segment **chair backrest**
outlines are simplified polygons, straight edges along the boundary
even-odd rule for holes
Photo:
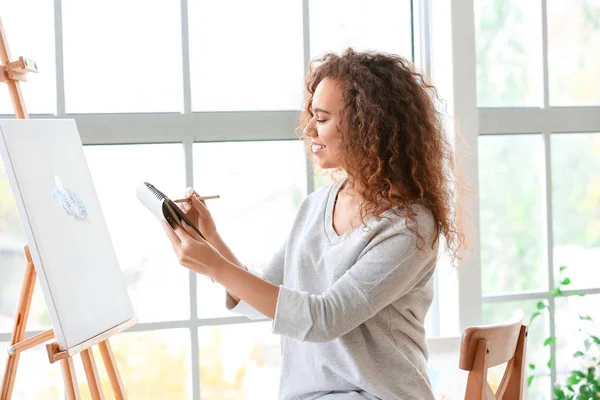
[[[522,396],[526,347],[527,326],[523,325],[522,321],[524,316],[522,310],[516,310],[510,320],[499,324],[469,327],[464,331],[461,342],[459,368],[469,372],[465,400],[489,400],[494,399],[521,400]],[[507,362],[508,363],[500,384],[494,395],[487,381],[487,369]]]

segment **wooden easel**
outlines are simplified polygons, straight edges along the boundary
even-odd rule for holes
[[[74,369],[73,356],[80,353],[90,390],[93,400],[104,399],[101,385],[91,347],[98,345],[114,394],[116,399],[126,399],[126,394],[109,341],[110,337],[136,324],[135,317],[72,348],[60,352],[57,342],[46,344],[50,364],[60,360],[66,394],[69,400],[80,399],[79,391]],[[52,329],[46,331],[24,340],[29,312],[36,279],[36,274],[29,247],[25,246],[26,263],[25,274],[21,289],[20,297],[8,351],[8,356],[0,390],[0,400],[10,400],[12,395],[20,353],[25,350],[54,339],[54,334]],[[36,63],[32,60],[21,57],[16,61],[10,62],[10,52],[3,26],[0,18],[0,80],[8,85],[16,117],[25,120],[28,116],[19,82],[26,81],[26,75],[30,72],[38,72]]]

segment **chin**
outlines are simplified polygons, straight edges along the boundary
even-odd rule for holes
[[[315,164],[320,168],[323,169],[329,169],[341,167],[339,161],[338,163],[335,157],[331,157],[331,154],[324,154],[322,153],[318,155],[313,153],[311,154]]]
[[[322,169],[328,169],[335,168],[338,166],[326,160],[321,160],[317,159],[317,165]]]

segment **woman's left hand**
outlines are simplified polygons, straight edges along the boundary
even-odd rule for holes
[[[194,271],[207,276],[214,280],[218,268],[224,264],[225,258],[211,245],[199,235],[188,225],[183,220],[181,223],[183,227],[176,225],[174,229],[165,221],[161,221],[163,227],[168,237],[172,244],[173,249],[178,259],[180,264]]]

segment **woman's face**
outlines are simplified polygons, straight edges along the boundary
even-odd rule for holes
[[[311,143],[310,150],[315,156],[319,167],[324,169],[341,167],[344,168],[339,151],[340,147],[341,134],[337,128],[343,126],[340,115],[344,105],[342,93],[336,82],[329,78],[325,78],[318,85],[313,96],[312,106],[313,116],[304,130],[304,134]]]

